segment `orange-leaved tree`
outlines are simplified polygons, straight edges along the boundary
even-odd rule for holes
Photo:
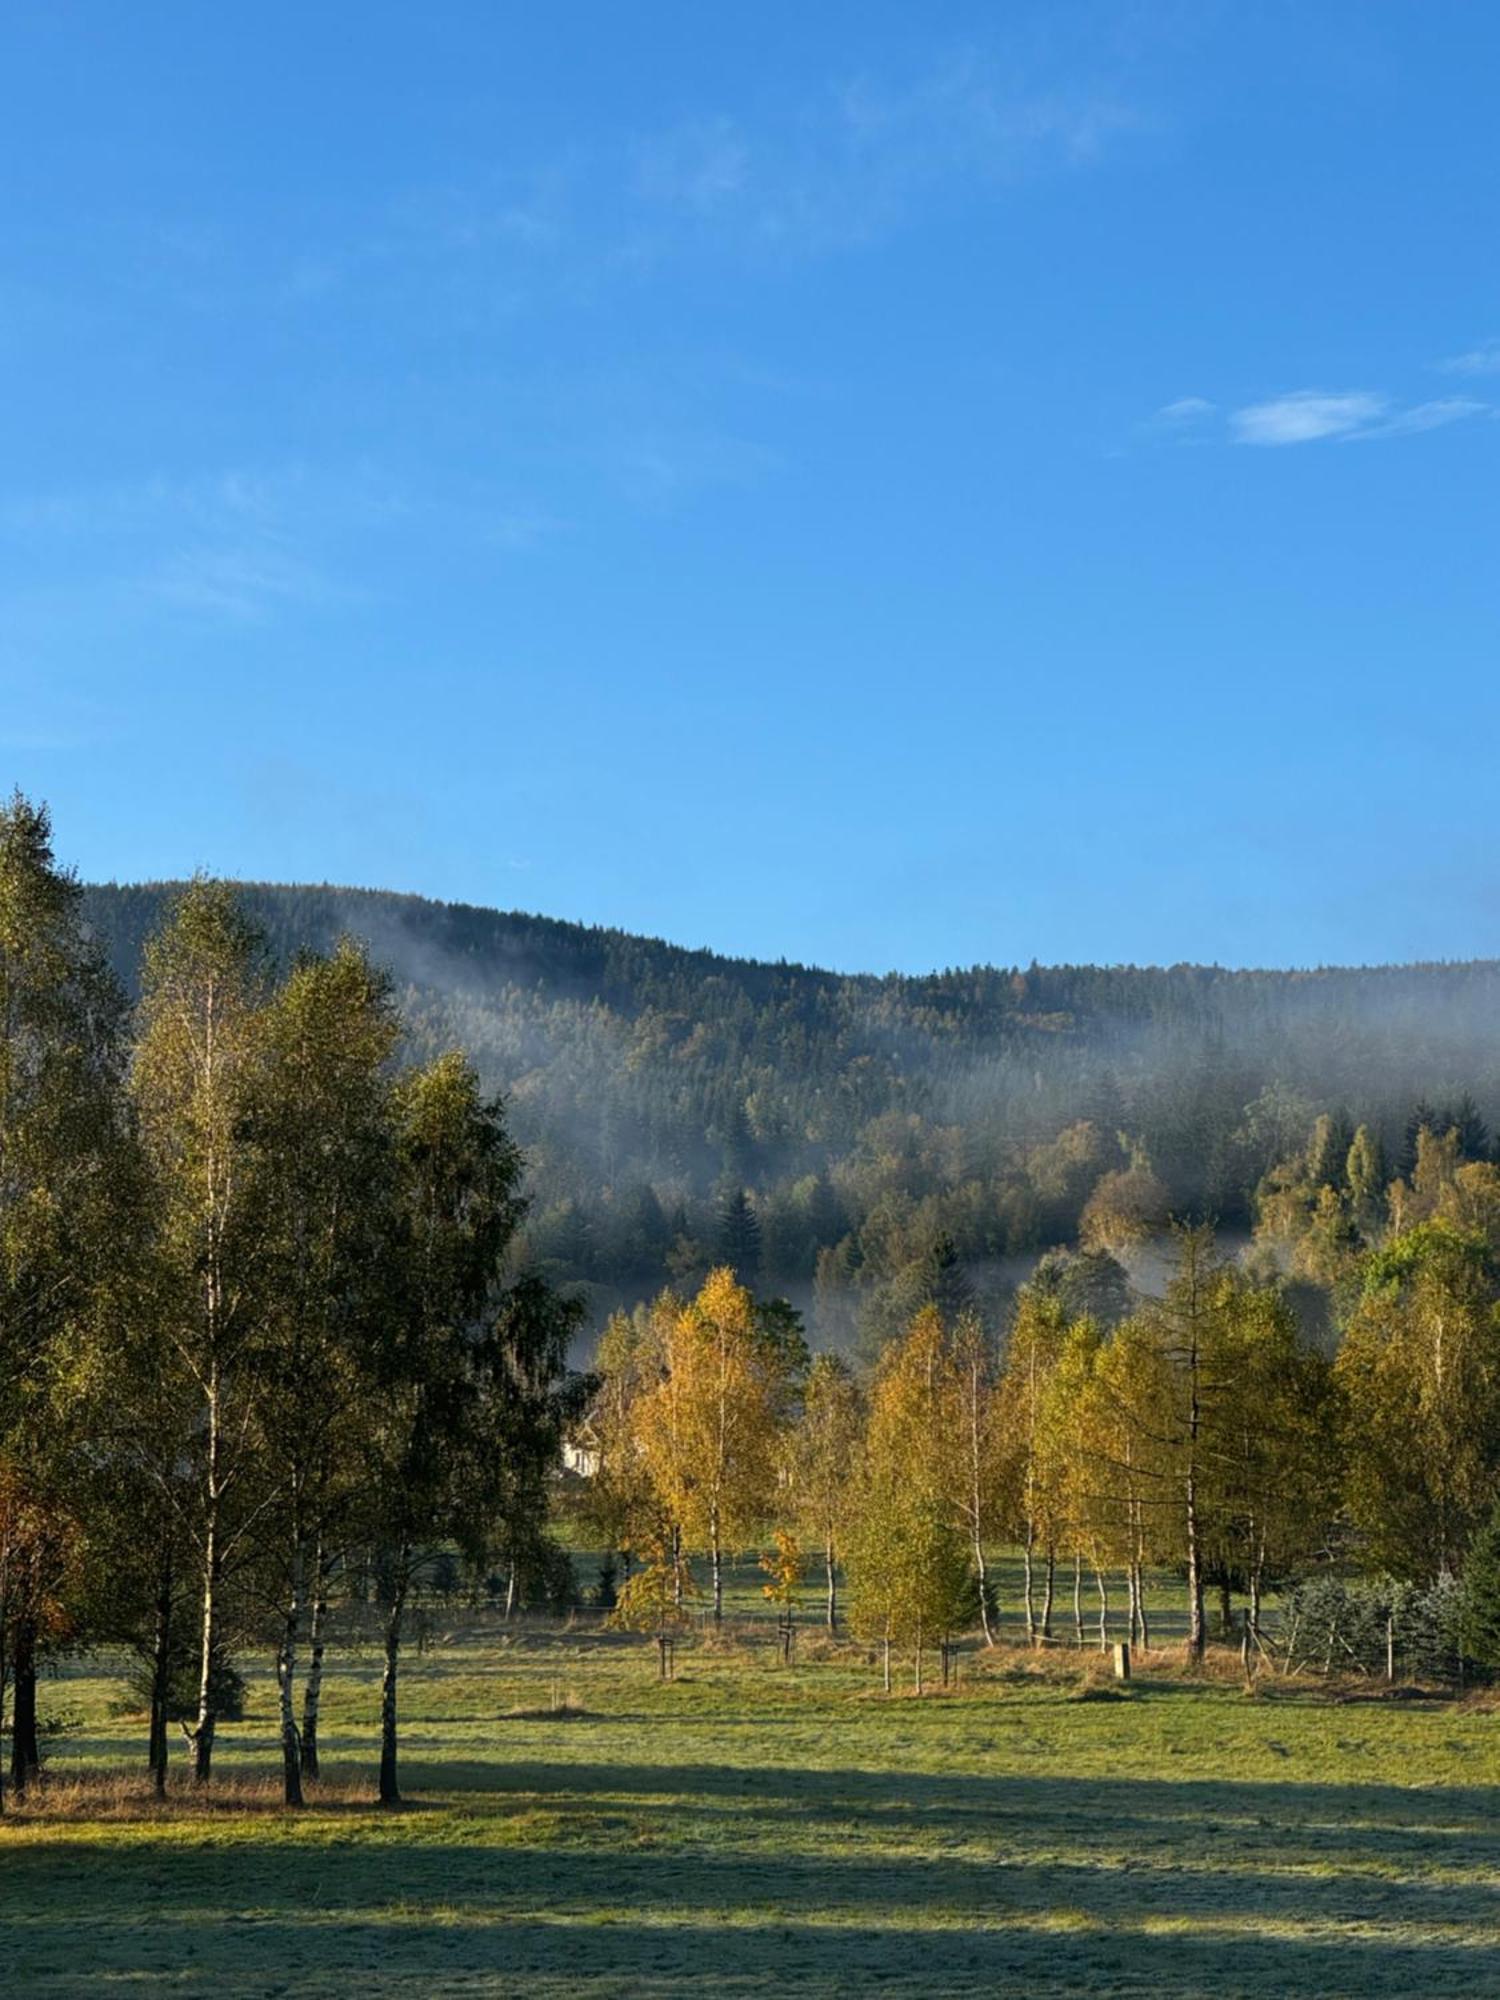
[[[680,1529],[685,1548],[705,1552],[710,1560],[713,1618],[722,1622],[725,1553],[748,1540],[769,1512],[776,1479],[778,1417],[784,1402],[784,1361],[759,1324],[751,1295],[726,1267],[711,1271],[696,1297],[675,1315],[665,1333],[662,1377],[638,1407],[642,1452],[666,1513]]]

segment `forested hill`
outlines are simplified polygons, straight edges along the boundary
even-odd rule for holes
[[[719,1251],[809,1301],[817,1279],[826,1318],[897,1310],[919,1269],[954,1250],[971,1271],[1076,1235],[1090,1199],[1159,1202],[1243,1225],[1265,1173],[1304,1143],[1320,1111],[1372,1126],[1396,1168],[1430,1105],[1464,1123],[1471,1150],[1500,1109],[1500,962],[1301,972],[1083,967],[975,968],[916,977],[844,976],[791,964],[733,960],[604,929],[369,891],[248,885],[243,897],[281,959],[352,931],[394,975],[415,1055],[460,1044],[509,1099],[513,1128],[533,1160],[532,1249],[561,1273],[628,1295],[691,1276]],[[128,986],[172,886],[93,887],[90,917]]]

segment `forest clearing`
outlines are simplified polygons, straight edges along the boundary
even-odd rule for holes
[[[12,1991],[43,1999],[120,1989],[191,1995],[506,1992],[597,1995],[778,1994],[1029,1992],[1052,1994],[1473,1994],[1496,1991],[1500,1825],[1494,1807],[1496,1697],[1389,1695],[1378,1683],[1264,1676],[1247,1695],[1237,1654],[1220,1647],[1188,1678],[1172,1631],[1121,1690],[1096,1650],[965,1646],[956,1687],[911,1695],[909,1670],[885,1698],[875,1650],[800,1634],[798,1663],[785,1667],[750,1571],[736,1573],[726,1634],[683,1639],[674,1682],[658,1681],[653,1643],[588,1618],[504,1625],[496,1615],[457,1613],[409,1663],[403,1808],[374,1804],[379,1647],[345,1650],[324,1694],[323,1779],[300,1814],[282,1807],[274,1680],[252,1676],[245,1721],[222,1725],[216,1786],[194,1792],[182,1768],[164,1805],[151,1801],[137,1720],[120,1717],[116,1663],[77,1662],[43,1685],[43,1713],[64,1718],[44,1782],[0,1825],[0,1912]]]

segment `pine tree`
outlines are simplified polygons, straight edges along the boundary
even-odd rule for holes
[[[1488,1131],[1471,1094],[1466,1092],[1442,1114],[1442,1122],[1456,1134],[1458,1150],[1464,1160],[1470,1162],[1486,1161],[1490,1155],[1490,1139]]]
[[[1362,1123],[1355,1132],[1346,1161],[1345,1172],[1353,1218],[1358,1229],[1367,1243],[1373,1241],[1382,1223],[1387,1175],[1384,1151],[1378,1136]]]
[[[395,1213],[386,1305],[368,1361],[373,1375],[372,1420],[365,1430],[367,1515],[365,1526],[383,1578],[384,1615],[379,1796],[383,1804],[398,1803],[398,1676],[412,1596],[452,1546],[477,1567],[508,1529],[507,1514],[532,1515],[537,1481],[560,1452],[563,1426],[573,1408],[565,1351],[581,1314],[532,1272],[506,1284],[504,1260],[522,1220],[521,1160],[497,1104],[485,1098],[470,1064],[454,1053],[400,1079],[395,1092]]]
[[[719,1262],[733,1272],[742,1284],[752,1287],[759,1272],[761,1245],[760,1227],[753,1206],[744,1188],[735,1187],[727,1193],[720,1207],[716,1231],[716,1255]]]
[[[1471,1542],[1463,1569],[1461,1618],[1464,1650],[1469,1657],[1488,1667],[1500,1667],[1500,1501]]]
[[[973,1306],[973,1294],[954,1237],[944,1230],[933,1241],[925,1257],[921,1285],[921,1303],[935,1307],[946,1325],[953,1326]]]
[[[1307,1178],[1314,1189],[1326,1186],[1340,1189],[1344,1184],[1349,1153],[1354,1135],[1347,1114],[1341,1112],[1334,1114],[1322,1114],[1316,1119],[1307,1152]]]

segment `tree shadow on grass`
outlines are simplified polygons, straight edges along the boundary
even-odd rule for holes
[[[190,1912],[147,1897],[132,1922],[117,1922],[93,1909],[45,1936],[30,1925],[10,1959],[27,1996],[98,1991],[115,1981],[220,1994],[314,1990],[319,1974],[339,1993],[480,1988],[511,1993],[627,1994],[824,1995],[879,1990],[912,1996],[975,1992],[1256,1996],[1275,1994],[1390,1996],[1495,1993],[1494,1948],[1473,1937],[1423,1941],[1324,1929],[1298,1938],[1215,1930],[1212,1910],[1173,1911],[1160,1928],[1079,1902],[1049,1906],[1049,1921],[1037,1922],[1002,1892],[985,1909],[945,1927],[904,1921],[906,1910],[890,1901],[900,1870],[883,1871],[881,1910],[849,1919],[839,1869],[829,1871],[833,1916],[712,1901],[723,1882],[692,1867],[678,1876],[700,1892],[637,1912],[626,1895],[569,1922],[565,1895],[553,1913],[522,1911],[484,1896],[470,1881],[462,1851],[440,1877],[418,1868],[415,1881],[363,1865],[349,1902],[330,1902],[327,1856],[311,1867],[308,1898],[287,1892],[284,1854],[280,1889],[235,1870],[235,1911],[218,1907],[202,1882]],[[551,1885],[566,1890],[570,1875],[564,1859]]]
[[[931,1826],[935,1815],[978,1816],[1031,1829],[1059,1818],[1116,1827],[1136,1822],[1237,1820],[1342,1824],[1389,1825],[1404,1831],[1448,1828],[1463,1820],[1494,1838],[1500,1856],[1500,1792],[1494,1785],[1449,1786],[1117,1777],[1088,1778],[1040,1773],[1035,1776],[936,1773],[898,1769],[802,1768],[776,1765],[580,1762],[497,1755],[444,1760],[436,1765],[411,1757],[404,1766],[408,1784],[450,1794],[476,1792],[502,1798],[519,1794],[664,1797],[693,1801],[756,1796],[797,1811],[880,1813]]]
[[[808,1773],[643,1766],[596,1773],[541,1763],[508,1770],[509,1795],[466,1795],[452,1813],[407,1824],[378,1816],[199,1840],[186,1820],[180,1844],[119,1828],[109,1843],[62,1839],[11,1847],[0,1883],[0,1916],[12,1926],[14,1990],[34,1996],[97,1990],[113,1979],[212,1992],[319,1991],[456,1990],[598,1994],[831,1995],[874,1987],[904,1995],[1006,1990],[1055,1994],[1499,1994],[1500,1828],[1483,1789],[967,1778],[840,1771]]]

